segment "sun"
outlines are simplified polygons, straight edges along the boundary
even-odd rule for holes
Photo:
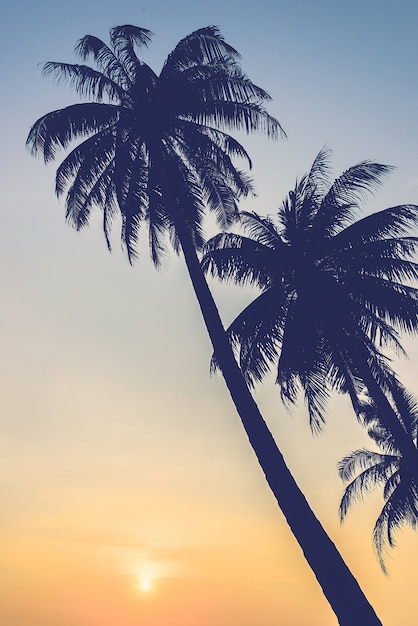
[[[147,576],[143,575],[140,580],[139,587],[142,592],[145,593],[149,592],[152,588],[152,584],[151,579]]]

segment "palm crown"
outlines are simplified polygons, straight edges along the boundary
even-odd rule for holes
[[[262,103],[270,98],[266,92],[255,85],[243,74],[238,64],[239,54],[224,41],[216,27],[203,28],[184,38],[167,58],[159,76],[137,56],[135,49],[141,50],[150,42],[152,32],[126,24],[110,30],[110,47],[96,37],[88,35],[80,40],[75,50],[83,60],[92,58],[97,68],[81,64],[51,62],[44,64],[44,73],[71,84],[81,96],[92,99],[44,115],[32,127],[27,142],[33,153],[42,152],[46,162],[55,158],[58,148],[68,148],[74,140],[79,141],[59,166],[56,177],[56,191],[58,195],[66,194],[66,214],[68,221],[79,230],[87,224],[93,207],[98,206],[103,210],[104,230],[109,247],[109,233],[115,214],[120,211],[122,218],[122,239],[131,260],[135,257],[139,228],[144,220],[148,223],[152,258],[158,264],[163,247],[163,238],[168,232],[177,250],[179,221],[186,227],[197,248],[202,244],[202,221],[205,206],[215,211],[221,224],[227,227],[236,212],[236,199],[251,192],[251,180],[233,165],[232,157],[243,157],[251,165],[247,153],[239,142],[226,133],[224,129],[263,130],[274,137],[283,132],[278,122],[265,111]]]
[[[417,289],[407,284],[418,278],[418,265],[411,259],[418,245],[418,238],[404,235],[418,220],[418,207],[411,205],[393,207],[357,220],[360,202],[366,192],[374,190],[391,168],[367,160],[351,167],[331,184],[328,171],[329,150],[323,149],[317,156],[309,173],[300,180],[281,205],[276,220],[253,213],[242,213],[240,219],[245,235],[219,234],[209,241],[203,261],[204,269],[223,280],[256,284],[262,293],[237,317],[228,330],[231,342],[238,353],[242,370],[250,385],[261,380],[275,362],[278,367],[277,379],[284,400],[295,402],[298,389],[303,388],[312,426],[319,429],[324,418],[324,408],[330,387],[348,391],[355,403],[358,381],[364,376],[359,367],[359,354],[388,393],[395,383],[394,375],[380,351],[381,346],[389,344],[400,350],[397,330],[416,331],[418,326]]]
[[[418,524],[418,486],[411,476],[408,466],[391,433],[381,424],[375,405],[369,397],[361,403],[361,417],[370,437],[381,451],[379,452],[363,448],[353,451],[341,460],[338,467],[340,477],[347,483],[339,508],[341,521],[343,521],[351,505],[380,485],[383,486],[384,506],[376,521],[373,532],[373,543],[383,571],[387,573],[384,559],[386,546],[395,547],[394,531],[403,525],[409,525],[415,530]],[[399,417],[402,421],[415,447],[417,446],[418,423],[418,409],[416,401],[405,389],[398,387],[396,394],[398,407],[402,407]]]

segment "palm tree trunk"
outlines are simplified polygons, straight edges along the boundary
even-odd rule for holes
[[[188,270],[215,353],[227,386],[250,442],[272,491],[290,527],[334,612],[341,626],[352,626],[356,624],[363,626],[381,626],[381,622],[333,543],[314,514],[286,465],[284,459],[273,438],[245,382],[232,351],[215,303],[199,263],[193,243],[188,233],[177,224],[177,231]]]

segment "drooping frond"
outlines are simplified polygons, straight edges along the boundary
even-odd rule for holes
[[[119,107],[97,103],[85,103],[74,105],[49,113],[37,120],[30,130],[27,140],[27,145],[34,155],[39,153],[43,154],[45,162],[53,160],[56,156],[57,149],[66,149],[70,143],[84,136],[96,133],[115,125],[119,117]]]
[[[386,241],[397,238],[405,234],[418,225],[418,205],[407,204],[388,208],[382,211],[374,213],[355,222],[336,234],[330,241],[330,247],[334,247],[334,249],[354,249],[366,244],[380,240]]]
[[[94,165],[94,171],[102,163],[104,166],[110,162],[114,155],[114,136],[112,129],[106,128],[101,131],[84,140],[81,144],[77,145],[64,159],[57,169],[55,190],[57,197],[61,196],[79,173],[81,168],[88,162],[88,168]]]
[[[316,362],[314,367],[302,373],[299,378],[304,395],[305,403],[308,410],[309,421],[309,425],[313,434],[317,434],[321,433],[326,422],[326,408],[330,395],[330,391],[324,371],[321,362]],[[293,402],[294,400],[288,393],[287,398]]]
[[[286,247],[278,230],[272,219],[269,216],[263,217],[254,212],[242,211],[240,215],[240,223],[248,237],[256,241],[262,245],[285,254]]]
[[[396,380],[395,380],[391,387],[390,393],[392,397],[401,422],[403,426],[417,447],[418,443],[417,439],[418,427],[418,401],[415,396]]]
[[[205,205],[215,214],[217,223],[222,229],[228,229],[235,219],[238,214],[237,201],[235,195],[231,193],[231,188],[225,184],[223,178],[219,173],[215,164],[208,162],[207,167],[199,171],[199,180],[203,195]]]
[[[385,331],[384,324],[390,324],[394,330],[415,334],[418,330],[418,289],[393,280],[365,275],[367,276],[358,276],[356,282],[352,276],[350,281],[347,277],[344,285],[348,291],[353,292],[357,286],[355,295],[351,296],[351,301],[359,304],[364,307],[365,312],[369,311],[374,317],[377,324],[379,319],[383,322],[382,327]]]
[[[411,491],[401,477],[400,473],[396,472],[391,477],[393,484],[390,490],[390,495],[387,494],[385,504],[376,522],[373,533],[373,542],[383,573],[387,573],[385,562],[386,550],[387,545],[392,548],[396,546],[394,534],[402,525],[408,524],[415,530],[417,526],[417,512],[416,508],[417,502],[416,492]]]
[[[129,78],[122,64],[115,54],[113,50],[100,39],[91,35],[87,35],[79,40],[75,48],[75,52],[83,61],[87,61],[92,56],[99,70],[112,81],[116,83],[125,90],[129,88]]]
[[[209,127],[190,120],[180,119],[178,125],[176,138],[179,139],[179,134],[183,141],[183,148],[184,152],[193,155],[199,155],[203,158],[207,157],[215,160],[219,159],[221,163],[226,162],[226,155],[231,159],[228,161],[229,169],[233,167],[231,157],[237,157],[245,161],[250,170],[252,167],[252,162],[248,153],[242,144],[233,137],[217,128]]]
[[[361,449],[353,452],[342,459],[338,466],[339,475],[344,482],[348,482],[341,500],[339,510],[340,520],[344,521],[348,511],[353,504],[363,499],[365,495],[371,493],[379,486],[384,485],[397,469],[399,460],[396,456],[385,455],[365,449]]]
[[[165,76],[165,82],[169,83],[174,80],[179,80],[188,88],[190,93],[192,87],[200,103],[205,102],[214,102],[231,101],[244,104],[255,103],[261,103],[271,100],[270,96],[266,91],[255,84],[237,67],[226,67],[220,64],[214,66],[198,65],[188,68],[180,73],[175,73]]]
[[[118,83],[112,80],[99,71],[97,71],[85,65],[80,65],[56,62],[49,62],[44,64],[43,69],[43,75],[54,78],[57,84],[62,83],[68,83],[73,86],[79,95],[94,99],[98,102],[102,102],[104,97],[116,103],[120,103],[126,96],[126,93]]]
[[[119,208],[116,201],[116,195],[111,185],[106,187],[106,192],[104,198],[104,202],[101,206],[103,213],[103,231],[107,247],[110,253],[112,250],[111,239],[110,239],[114,221],[119,212]]]
[[[224,281],[231,281],[242,286],[253,284],[260,288],[267,288],[271,283],[271,279],[265,259],[260,259],[260,264],[257,263],[257,254],[262,245],[249,238],[230,233],[224,233],[215,236],[208,241],[203,251],[204,252],[201,263],[204,271]],[[273,265],[275,258],[274,252],[270,250],[271,265]]]
[[[201,187],[207,208],[215,213],[219,225],[223,228],[227,228],[237,216],[237,200],[252,192],[252,181],[247,175],[236,168],[233,163],[229,153],[238,153],[244,157],[245,153],[238,142],[230,142],[223,132],[206,132],[204,128],[195,125],[188,121],[180,124],[172,148],[182,154],[184,162],[189,169],[193,171]]]
[[[351,247],[340,248],[334,245],[329,248],[330,252],[326,252],[320,264],[326,266],[336,274],[343,281],[345,276],[359,276],[364,275],[378,277],[382,279],[416,283],[418,279],[418,263],[409,259],[413,258],[418,248],[418,237],[407,237],[403,238],[393,238],[371,241]],[[338,255],[337,263],[332,261],[336,251]]]
[[[280,310],[285,317],[287,304],[287,295],[280,289],[269,289],[248,305],[229,327],[227,332],[231,344],[237,356],[244,378],[249,386],[253,387],[264,378],[276,363],[278,351],[282,341],[282,320],[280,316]],[[212,371],[217,363],[215,358],[212,358]],[[266,310],[271,312],[271,318],[265,315]],[[283,304],[280,308],[276,305],[279,301]]]
[[[156,199],[151,194],[149,200],[147,218],[149,237],[149,247],[151,259],[156,268],[160,268],[167,255],[167,232],[170,227],[167,221],[164,211],[161,210],[160,205],[161,197],[155,202]]]
[[[138,257],[137,246],[141,224],[144,220],[147,210],[149,200],[147,190],[149,171],[146,150],[140,141],[130,140],[123,132],[117,135],[117,149],[114,164],[113,182],[118,203],[122,217],[122,230],[121,237],[123,246],[127,253],[130,264]]]
[[[383,486],[383,496],[384,504],[375,524],[372,537],[375,550],[383,572],[387,573],[385,561],[387,546],[395,547],[394,532],[406,523],[415,529],[418,522],[418,492],[416,484],[401,453],[397,448],[394,436],[380,421],[379,408],[369,395],[362,403],[362,416],[369,435],[382,452],[376,452],[364,449],[350,453],[339,463],[339,474],[343,481],[347,483],[340,505],[340,517],[342,522],[351,505],[379,486]],[[393,381],[389,384],[390,392],[400,419],[406,428],[416,447],[416,432],[418,420],[417,402],[413,395],[409,392],[393,376]]]
[[[76,230],[80,230],[88,225],[92,208],[99,207],[107,214],[106,219],[107,228],[105,234],[107,244],[109,247],[108,229],[110,225],[109,218],[114,212],[114,189],[112,184],[113,164],[110,163],[93,172],[87,177],[85,169],[76,176],[66,195],[66,219]]]
[[[138,251],[137,247],[140,230],[146,214],[149,200],[146,192],[148,175],[148,169],[142,155],[140,147],[136,152],[129,166],[123,172],[120,168],[116,159],[115,166],[116,194],[122,217],[122,229],[121,236],[122,244],[126,251],[131,265],[138,257]]]
[[[270,139],[277,139],[283,136],[283,131],[277,120],[273,117],[267,114],[263,107],[257,103],[240,103],[224,101],[218,102],[204,102],[198,111],[193,115],[193,119],[201,124],[218,126],[222,129],[230,129],[233,131],[243,131],[248,134],[256,132],[260,132],[267,135]]]

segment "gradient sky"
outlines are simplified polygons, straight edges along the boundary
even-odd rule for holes
[[[367,205],[368,212],[403,202],[418,203],[418,5],[414,1],[332,0],[250,3],[214,0],[206,5],[193,1],[4,0],[1,11],[1,216],[0,243],[2,358],[0,384],[0,623],[8,626],[333,626],[337,623],[269,491],[219,377],[209,378],[210,347],[180,259],[174,259],[160,273],[151,268],[145,244],[140,260],[132,269],[121,251],[115,231],[113,255],[108,255],[98,218],[80,234],[64,224],[63,209],[53,193],[54,166],[45,167],[26,152],[23,144],[31,124],[43,113],[75,101],[75,94],[42,78],[38,64],[48,60],[73,62],[75,42],[88,32],[106,39],[110,27],[128,22],[151,29],[156,36],[145,58],[156,71],[180,38],[200,27],[214,23],[242,54],[244,71],[274,97],[269,109],[283,124],[289,139],[274,144],[259,136],[245,141],[253,159],[258,196],[250,208],[270,214],[325,143],[333,149],[334,174],[367,157],[397,167],[381,191]],[[388,561],[390,577],[382,575],[371,546],[371,532],[381,501],[379,495],[353,510],[341,528],[336,514],[342,490],[335,463],[350,450],[369,444],[342,397],[329,404],[329,425],[321,437],[311,438],[303,405],[290,416],[281,406],[276,388],[266,383],[255,395],[300,485],[386,626],[415,626],[418,538],[412,531],[402,531]],[[225,321],[229,322],[251,295],[216,285],[214,291]],[[410,361],[398,364],[402,380],[415,392],[418,367],[417,341],[407,340]]]

